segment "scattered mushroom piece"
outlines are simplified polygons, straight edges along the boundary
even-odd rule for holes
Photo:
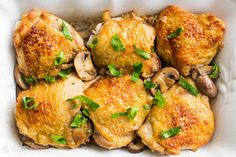
[[[191,75],[194,80],[196,80],[199,75],[199,72],[202,73],[208,74],[207,75],[211,73],[212,69],[212,66],[197,66],[199,67],[194,67],[192,70],[192,71]]]
[[[146,147],[142,142],[140,138],[141,137],[137,137],[136,139],[129,144],[127,146],[127,150],[128,148],[129,152],[134,153],[138,153],[142,152],[145,148]]]
[[[159,86],[156,86],[160,88],[161,92],[164,92],[172,86],[179,78],[179,72],[175,69],[171,67],[166,67],[162,69],[152,78],[152,82],[158,85]],[[157,90],[156,88],[151,88],[151,92],[154,96],[156,94]]]
[[[213,81],[214,80],[211,80],[209,76],[207,75],[211,73],[212,69],[212,67],[210,66],[204,66],[202,67],[194,67],[192,73],[192,78],[196,80],[196,84],[199,91],[205,95],[209,97],[215,97],[217,95],[218,91],[216,86]]]
[[[76,56],[74,60],[74,65],[77,73],[80,78],[84,81],[89,81],[95,78],[97,74],[97,72],[92,62],[90,53],[87,51],[82,51],[80,52],[76,55]]]
[[[14,74],[15,80],[17,84],[21,89],[25,90],[29,88],[29,87],[25,82],[22,77],[22,75],[19,71],[18,69],[18,65],[16,63],[14,69]]]
[[[70,69],[68,68],[73,68],[74,66],[74,64],[72,63],[67,63],[69,64],[64,64],[60,65],[59,69],[60,68],[61,70]]]

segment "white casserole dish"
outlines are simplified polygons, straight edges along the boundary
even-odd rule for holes
[[[236,126],[234,122],[236,110],[236,46],[236,34],[235,30],[236,26],[236,0],[153,0],[88,0],[84,1],[80,0],[53,0],[49,1],[31,0],[8,0],[6,1],[0,1],[0,88],[0,98],[1,102],[0,117],[1,122],[0,137],[0,157],[11,156],[9,157],[20,156],[28,157],[33,156],[52,156],[63,157],[67,156],[106,157],[110,156],[115,157],[126,156],[124,157],[135,156],[158,156],[149,150],[136,154],[132,154],[123,149],[119,150],[108,151],[93,145],[89,144],[77,149],[70,150],[62,149],[57,149],[33,150],[27,147],[21,146],[15,125],[14,119],[15,97],[15,84],[13,76],[13,69],[15,61],[15,53],[12,42],[12,36],[15,23],[23,13],[33,8],[43,8],[56,15],[65,19],[74,19],[99,16],[103,10],[107,9],[111,10],[113,16],[121,13],[133,10],[140,15],[157,13],[163,8],[170,4],[176,4],[195,13],[209,12],[222,19],[226,25],[226,31],[224,41],[224,47],[216,57],[216,61],[219,65],[221,69],[221,73],[220,78],[217,82],[219,93],[216,99],[211,102],[215,114],[216,130],[213,138],[209,144],[201,148],[197,152],[187,151],[183,151],[180,156],[220,157],[223,156],[232,157],[236,156]]]

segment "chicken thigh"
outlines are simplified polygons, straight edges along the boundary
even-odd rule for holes
[[[27,145],[33,148],[44,148],[50,146],[58,147],[63,148],[73,148],[78,147],[88,141],[88,138],[91,134],[91,128],[87,118],[83,115],[80,111],[81,106],[79,100],[73,104],[66,99],[83,94],[83,89],[84,85],[82,81],[78,78],[76,74],[73,73],[69,75],[67,79],[62,79],[58,81],[53,84],[42,83],[20,93],[17,98],[17,103],[15,113],[15,118],[16,122],[19,132],[22,136],[22,142]]]
[[[126,16],[114,18],[107,17],[106,14],[110,14],[107,11],[104,16],[106,17],[105,22],[98,24],[95,30],[95,34],[91,36],[88,45],[92,50],[92,55],[95,66],[100,68],[105,67],[109,64],[115,64],[118,70],[120,70],[125,74],[131,74],[132,70],[132,67],[135,62],[143,62],[142,76],[146,78],[152,76],[155,72],[159,70],[160,64],[158,59],[156,53],[152,53],[152,49],[154,45],[154,40],[156,36],[156,32],[154,27],[150,25],[144,23],[144,19],[133,14],[127,14]]]
[[[85,50],[84,44],[82,39],[78,33],[67,23],[61,19],[45,11],[33,10],[23,15],[21,21],[17,24],[16,29],[14,33],[14,44],[16,51],[16,57],[18,64],[18,70],[26,77],[30,77],[34,76],[39,79],[41,79],[48,75],[52,76],[56,76],[61,69],[66,69],[71,65],[68,63],[72,63],[75,56],[79,51]]]
[[[109,149],[114,149],[123,147],[129,144],[136,136],[135,131],[139,128],[146,118],[150,111],[151,110],[146,110],[142,107],[148,105],[150,108],[152,104],[152,99],[149,93],[144,89],[143,82],[140,78],[137,83],[130,80],[131,76],[129,75],[125,75],[120,77],[108,77],[102,78],[97,81],[89,88],[85,91],[84,95],[95,102],[101,106],[95,111],[90,111],[89,116],[93,123],[95,131],[93,135],[95,142],[100,146]]]
[[[143,143],[147,145],[152,151],[161,153],[162,154],[179,154],[181,150],[186,149],[196,150],[196,149],[205,144],[208,143],[211,138],[214,131],[214,116],[209,104],[209,98],[199,93],[197,97],[191,94],[185,89],[179,85],[175,83],[170,89],[163,93],[163,96],[165,100],[165,103],[163,107],[157,106],[153,107],[149,116],[145,123],[142,125],[138,131],[138,134],[141,138]],[[188,78],[187,81],[195,87],[193,80]]]
[[[210,14],[193,14],[187,11],[175,6],[169,6],[162,11],[161,12],[156,23],[157,39],[157,51],[159,56],[166,62],[178,69],[182,75],[189,75],[191,70],[192,66],[199,65],[208,65],[212,60],[222,46],[222,42],[225,29],[225,25],[221,20]]]

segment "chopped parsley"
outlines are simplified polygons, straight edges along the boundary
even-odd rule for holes
[[[38,107],[38,103],[37,103],[33,100],[35,99],[30,97],[24,96],[22,100],[23,105],[24,109],[30,109],[28,110],[35,109]]]
[[[63,20],[62,25],[62,32],[65,38],[71,41],[73,40],[73,39],[67,26],[65,22]]]
[[[131,79],[132,81],[137,82],[140,76],[142,69],[143,63],[139,62],[136,62],[133,66],[133,75],[132,73]]]
[[[168,39],[174,38],[178,36],[178,34],[179,36],[181,32],[182,33],[184,31],[183,28],[179,27],[181,28],[178,28],[175,32],[171,33],[168,35],[167,36]]]
[[[199,92],[197,89],[184,79],[185,78],[181,76],[179,80],[178,84],[188,91],[190,93],[195,96],[196,96],[200,93]]]
[[[215,79],[218,78],[220,70],[219,71],[219,66],[215,63],[213,63],[213,65],[211,73],[210,72],[209,76],[211,79]]]
[[[94,111],[95,111],[101,106],[95,102],[94,101],[90,99],[85,96],[80,95],[82,96],[77,96],[73,98],[69,99],[66,100],[68,101],[72,101],[77,99],[81,101],[83,103],[87,105]]]
[[[89,44],[89,48],[91,49],[95,49],[98,43],[98,39],[96,38],[94,38],[92,42]]]
[[[118,70],[117,71],[114,64],[110,64],[107,66],[111,75],[117,77],[122,76],[122,72]]]
[[[162,131],[160,135],[162,137],[160,138],[166,139],[176,135],[180,132],[181,128],[180,126],[172,128],[171,129],[166,131]]]
[[[117,34],[116,34],[112,37],[111,42],[111,44],[114,50],[117,51],[124,51],[127,49],[125,47],[119,38]]]
[[[78,128],[84,125],[85,123],[86,125],[87,120],[86,116],[85,118],[83,114],[79,113],[74,117],[74,118],[70,125],[72,128]]]
[[[162,94],[160,90],[158,89],[154,97],[153,101],[154,105],[161,107],[164,107],[166,102],[166,101]]]
[[[115,118],[123,116],[127,116],[130,120],[134,120],[134,119],[136,116],[138,112],[138,107],[134,106],[136,107],[131,107],[126,110],[126,112],[115,113],[110,116],[113,118]]]
[[[151,81],[145,80],[144,83],[144,87],[147,89],[155,88],[157,85]]]
[[[53,142],[60,144],[66,144],[67,143],[65,138],[63,136],[57,135],[51,135],[51,138]]]
[[[63,51],[60,51],[56,57],[54,63],[55,67],[56,66],[63,64],[65,61],[65,59]]]

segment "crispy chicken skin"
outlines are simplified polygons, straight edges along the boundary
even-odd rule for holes
[[[89,88],[85,91],[85,95],[100,105],[100,107],[95,111],[90,111],[90,118],[94,124],[95,132],[93,136],[96,143],[100,146],[109,149],[114,149],[123,147],[130,143],[136,136],[135,131],[139,128],[146,118],[150,111],[143,108],[143,106],[147,104],[151,106],[152,100],[148,92],[144,88],[142,80],[135,82],[131,81],[131,75],[125,75],[117,78],[113,77],[102,78],[97,81]],[[139,108],[137,114],[133,120],[131,120],[126,116],[114,118],[113,119],[111,115],[115,113],[125,112],[129,108],[135,106]]]
[[[45,83],[40,84],[20,93],[17,98],[17,104],[15,112],[15,117],[17,126],[20,134],[24,136],[24,138],[21,138],[25,144],[31,146],[29,147],[38,148],[40,146],[45,146],[43,147],[51,146],[63,148],[73,148],[78,147],[82,144],[88,141],[88,138],[90,135],[87,130],[91,128],[89,122],[85,124],[78,128],[71,128],[70,126],[71,122],[76,114],[80,112],[80,105],[74,108],[72,104],[66,100],[75,96],[83,94],[83,82],[78,78],[76,74],[72,73],[73,74],[68,75],[68,79],[64,79],[60,80],[53,84],[49,84]],[[25,96],[33,98],[38,105],[37,109],[25,109],[22,101]],[[66,139],[66,144],[61,144],[56,142],[51,139],[53,135],[61,136]]]
[[[142,75],[148,77],[153,76],[151,75],[159,69],[156,67],[157,57],[156,53],[151,53],[151,50],[154,45],[154,40],[156,36],[155,27],[145,24],[143,19],[133,14],[133,16],[128,16],[115,18],[111,18],[107,19],[98,31],[96,36],[98,41],[96,48],[92,51],[92,55],[95,66],[100,68],[105,67],[109,64],[115,64],[115,66],[125,74],[131,74],[134,62],[143,62]],[[125,51],[120,51],[118,52],[114,50],[111,44],[112,37],[117,34],[119,38],[124,45],[126,49]],[[136,53],[135,52],[135,45],[137,49],[145,50],[147,53],[151,54],[151,58],[146,60]]]
[[[18,64],[19,71],[26,77],[35,76],[40,79],[46,75],[50,75],[55,76],[63,67],[63,65],[57,66],[54,65],[54,61],[58,54],[62,51],[64,54],[65,64],[73,61],[74,58],[77,53],[78,52],[85,49],[83,41],[79,34],[67,23],[65,22],[73,39],[72,41],[68,40],[62,33],[62,26],[63,20],[45,11],[37,10],[33,10],[23,15],[21,21],[17,24],[16,29],[14,33],[14,44],[16,51],[16,56]]]
[[[153,107],[149,116],[145,123],[142,125],[138,131],[138,135],[142,138],[142,142],[148,146],[152,151],[161,153],[162,154],[179,154],[181,150],[186,149],[196,150],[196,149],[205,144],[208,143],[211,138],[214,131],[214,118],[213,113],[210,108],[209,101],[208,97],[200,94],[196,97],[192,95],[183,88],[177,84],[176,84],[167,91],[162,94],[166,100],[166,104],[163,108],[156,106]],[[181,125],[181,132],[175,136],[171,137],[167,139],[162,139],[160,136],[161,132]],[[194,86],[194,81],[188,78],[187,80]]]
[[[171,5],[164,9],[160,14],[156,24],[157,38],[157,51],[161,58],[166,62],[178,69],[182,75],[189,75],[192,66],[197,65],[208,65],[222,46],[222,42],[225,29],[225,25],[221,20],[210,14],[193,14],[188,11],[182,9],[178,7]],[[178,28],[182,28],[183,32],[176,37],[169,39],[166,37],[170,34],[176,31]]]

